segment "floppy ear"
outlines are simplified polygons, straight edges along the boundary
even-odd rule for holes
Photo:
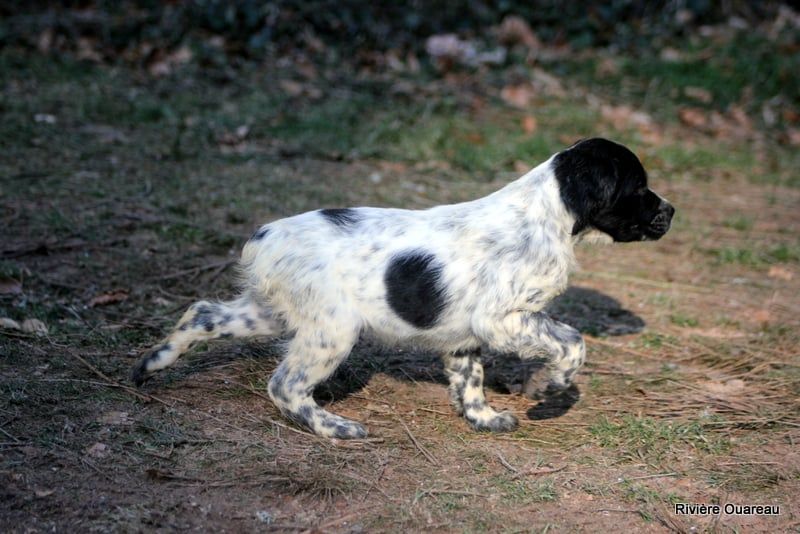
[[[605,153],[600,153],[593,145],[592,140],[578,142],[568,149],[556,155],[553,161],[553,169],[559,185],[561,199],[567,209],[575,218],[572,235],[576,235],[591,225],[591,221],[598,215],[603,208],[611,205],[617,181],[617,167],[612,157]]]

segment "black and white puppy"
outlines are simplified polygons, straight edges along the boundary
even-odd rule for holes
[[[191,306],[165,340],[155,347],[133,368],[132,380],[139,385],[152,373],[170,366],[194,342],[213,338],[292,335],[285,357],[269,381],[268,394],[284,416],[320,435],[341,438],[366,437],[365,427],[320,408],[311,396],[316,386],[328,378],[349,354],[362,332],[392,344],[400,343],[442,352],[452,404],[475,430],[510,431],[518,424],[512,413],[495,411],[485,401],[479,348],[483,345],[501,353],[516,353],[522,359],[546,357],[545,379],[540,381],[539,394],[553,393],[567,388],[586,357],[584,343],[577,330],[542,313],[546,304],[565,289],[575,262],[573,246],[584,237],[601,235],[618,243],[659,239],[668,231],[675,208],[648,188],[646,173],[636,156],[622,145],[597,138],[577,142],[495,193],[473,201],[418,211],[374,208],[326,209],[306,213],[265,224],[247,241],[240,261],[245,283],[241,297],[229,302],[197,302]]]

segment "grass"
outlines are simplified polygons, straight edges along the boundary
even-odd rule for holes
[[[502,494],[504,499],[512,501],[519,504],[538,503],[556,501],[559,497],[558,492],[552,479],[543,479],[530,481],[523,478],[519,479],[514,479],[505,474],[490,478],[490,482],[491,486]]]
[[[711,248],[707,250],[708,254],[712,256],[715,264],[738,264],[753,267],[759,267],[772,264],[795,262],[800,261],[800,244],[782,243],[768,248],[744,247],[731,246],[719,248]]]
[[[655,519],[654,514],[654,508],[665,504],[671,506],[679,502],[687,502],[687,499],[680,496],[676,493],[670,492],[664,495],[649,487],[641,484],[634,484],[628,481],[624,481],[622,485],[622,491],[626,500],[640,504],[639,514],[646,522],[651,522]]]
[[[681,327],[696,327],[700,325],[699,320],[693,317],[680,313],[677,313],[670,315],[670,321],[671,323]]]
[[[669,420],[660,420],[649,417],[636,417],[626,414],[617,423],[603,417],[589,428],[590,433],[600,446],[619,449],[622,455],[630,459],[643,458],[656,465],[669,459],[686,447],[708,454],[720,454],[729,450],[730,444],[724,437],[708,433],[700,423]]]
[[[730,105],[744,102],[753,110],[759,110],[762,104],[778,94],[787,94],[794,105],[798,105],[799,83],[792,75],[800,66],[800,60],[785,47],[776,53],[776,45],[774,41],[752,32],[732,31],[712,39],[693,36],[679,51],[679,57],[673,60],[659,55],[663,48],[656,48],[612,58],[618,66],[615,72],[598,73],[603,57],[599,55],[589,55],[577,60],[559,58],[559,62],[547,66],[558,72],[581,80],[587,85],[600,86],[620,99],[642,105],[663,120],[674,116],[674,107],[687,105],[726,110]],[[689,97],[683,89],[687,87],[700,88],[709,92],[711,96],[708,104]],[[791,40],[790,31],[784,37]],[[750,99],[743,99],[747,91]]]
[[[754,221],[751,217],[745,216],[740,215],[726,220],[722,223],[726,227],[731,228],[741,232],[745,232],[751,230],[753,226]]]

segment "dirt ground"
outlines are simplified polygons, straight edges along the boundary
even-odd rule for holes
[[[531,112],[507,106],[491,85],[465,94],[452,88],[464,80],[419,81],[422,98],[451,102],[409,123],[400,108],[426,105],[401,94],[376,112],[369,107],[377,82],[360,80],[351,93],[318,100],[315,92],[276,89],[268,82],[281,72],[258,69],[227,86],[188,71],[157,80],[118,68],[4,54],[0,182],[0,317],[6,318],[0,333],[0,528],[7,532],[146,531],[425,532],[800,532],[800,329],[800,199],[795,152],[756,132],[724,138],[686,121],[653,119],[646,123],[614,103],[600,103],[564,80],[565,94],[536,98]],[[266,383],[280,356],[280,342],[214,342],[198,347],[139,391],[128,382],[129,369],[144,349],[156,343],[193,300],[233,295],[237,252],[254,228],[267,220],[314,208],[359,205],[423,207],[486,195],[572,140],[593,134],[621,139],[642,157],[654,189],[671,200],[679,212],[667,237],[655,243],[579,247],[580,269],[551,312],[584,332],[589,357],[573,391],[560,400],[537,404],[518,393],[520,382],[537,367],[520,365],[512,356],[486,354],[487,396],[494,407],[515,412],[522,424],[513,434],[475,434],[449,407],[442,367],[435,354],[363,343],[316,396],[334,412],[365,423],[370,438],[348,442],[317,438],[283,420],[266,396]],[[677,515],[675,503],[779,506],[779,515]],[[495,146],[475,135],[516,131]],[[340,146],[339,135],[360,139],[358,146]],[[512,147],[531,147],[521,157],[501,151]]]

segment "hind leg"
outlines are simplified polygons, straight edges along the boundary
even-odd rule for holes
[[[344,439],[365,437],[367,433],[364,427],[360,424],[331,413],[318,406],[312,395],[316,386],[328,378],[349,354],[359,333],[346,326],[328,325],[328,331],[300,330],[290,343],[286,356],[269,381],[268,393],[282,414],[296,423],[309,429],[317,435]]]
[[[192,304],[179,321],[172,333],[160,343],[152,348],[132,369],[132,381],[139,386],[152,374],[171,365],[193,344],[200,341],[222,338],[261,336],[277,336],[282,332],[283,326],[272,314],[270,308],[245,296],[230,302],[216,302],[200,301]]]

